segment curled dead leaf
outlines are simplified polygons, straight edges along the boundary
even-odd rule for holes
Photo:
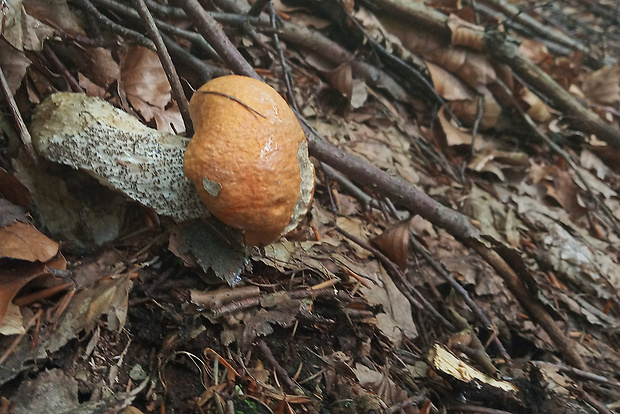
[[[451,13],[447,21],[447,24],[451,31],[451,42],[453,46],[464,46],[478,51],[482,51],[484,47],[484,27],[470,23]]]
[[[64,270],[66,266],[65,258],[59,258],[46,263],[33,263],[10,269],[6,268],[0,269],[0,325],[2,323],[7,311],[8,307],[20,290],[30,282],[40,277],[50,276],[48,268],[52,268]]]
[[[407,267],[407,260],[409,253],[409,237],[410,233],[409,226],[409,220],[405,220],[388,229],[378,236],[372,239],[372,243],[385,255],[396,264],[404,271]]]
[[[437,114],[437,115],[446,138],[446,142],[449,146],[462,145],[471,145],[473,141],[471,133],[467,132],[465,129],[454,126],[448,118],[446,114],[445,108],[441,107]]]

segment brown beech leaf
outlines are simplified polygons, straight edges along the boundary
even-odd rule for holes
[[[15,93],[21,84],[27,69],[32,62],[25,56],[24,52],[15,48],[4,39],[0,39],[0,64],[3,70],[9,86],[11,93],[15,94]]]
[[[524,57],[529,58],[533,62],[539,65],[541,65],[543,62],[552,58],[546,46],[542,43],[526,38],[520,38],[519,41],[520,42],[519,51],[522,53]]]
[[[0,200],[2,196],[9,202],[13,204],[24,208],[28,208],[30,204],[30,192],[13,174],[9,174],[4,168],[0,168]],[[1,218],[0,223],[2,223]]]
[[[620,62],[613,66],[607,66],[602,68],[583,77],[583,82],[581,89],[586,97],[590,100],[597,103],[605,105],[612,105],[620,99]]]
[[[26,211],[23,207],[17,206],[6,200],[7,199],[0,198],[0,229],[10,226],[18,222],[27,223],[30,221]],[[2,243],[0,240],[0,246]]]
[[[486,129],[494,127],[498,120],[502,110],[501,106],[495,99],[489,89],[484,86],[480,85],[475,90],[466,84],[460,79],[443,68],[430,62],[426,62],[430,74],[434,85],[438,93],[448,101],[450,108],[463,123],[469,126],[473,126],[478,116],[478,108],[477,95],[481,95],[484,97],[480,129]]]
[[[430,62],[425,62],[431,76],[432,81],[435,88],[438,93],[447,100],[451,101],[456,100],[473,100],[475,96],[470,87],[454,75],[443,68]]]
[[[549,107],[535,94],[530,90],[524,87],[520,92],[520,98],[528,104],[529,108],[526,112],[534,121],[539,122],[544,122],[548,121],[551,117],[551,113]]]
[[[0,258],[9,258],[29,261],[32,262],[37,261],[46,262],[55,256],[58,252],[58,244],[44,235],[31,225],[19,222],[10,226],[0,229]]]
[[[121,63],[121,79],[124,90],[130,103],[144,118],[148,122],[155,119],[158,130],[175,133],[184,132],[184,124],[177,106],[171,103],[171,88],[163,68],[156,53],[144,47],[133,46],[124,55]]]
[[[329,71],[324,71],[323,73],[326,78],[332,86],[341,93],[346,98],[350,100],[352,96],[352,72],[350,63],[346,62]]]
[[[50,275],[48,268],[65,269],[66,263],[63,257],[47,263],[32,263],[24,266],[20,266],[10,269],[6,269],[0,266],[0,326],[4,319],[9,305],[13,300],[19,291],[26,285],[33,280],[40,277]]]
[[[430,31],[423,28],[413,26],[406,19],[387,16],[381,16],[380,20],[389,32],[399,38],[405,48],[414,53],[418,54],[423,58],[440,66],[452,73],[468,85],[474,87],[490,84],[496,80],[497,73],[487,57],[473,50],[460,47],[452,47]]]
[[[547,196],[553,199],[559,204],[573,217],[581,217],[587,210],[579,204],[578,197],[578,189],[570,173],[559,168],[554,168],[551,172],[552,180],[543,182],[543,187],[545,188]]]
[[[14,47],[20,51],[27,50],[41,51],[45,40],[53,36],[54,29],[28,14],[21,1],[9,1],[2,3],[2,37]]]
[[[452,124],[446,115],[445,108],[442,107],[438,112],[437,116],[439,120],[446,138],[446,141],[449,146],[462,145],[472,145],[472,135],[467,131],[457,127]]]
[[[466,21],[454,14],[451,14],[448,19],[447,24],[451,31],[451,42],[453,46],[464,46],[479,51],[483,50],[484,35],[485,31],[484,27],[470,23]]]
[[[407,220],[401,222],[385,231],[380,235],[374,238],[372,242],[379,250],[389,258],[403,270],[406,270],[409,251],[409,221]]]

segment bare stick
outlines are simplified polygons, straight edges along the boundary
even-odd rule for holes
[[[217,21],[204,10],[197,0],[183,0],[182,7],[193,22],[200,33],[204,36],[207,41],[216,51],[224,62],[237,74],[251,77],[262,81],[262,79],[234,46]]]
[[[98,9],[88,0],[77,0],[80,7],[90,14],[100,23],[111,31],[120,35],[124,38],[128,38],[133,40],[138,44],[155,51],[155,46],[148,38],[137,32],[127,28],[114,22],[98,11]]]
[[[591,110],[583,105],[569,92],[558,84],[545,72],[519,52],[517,46],[493,36],[486,37],[488,51],[500,62],[508,65],[526,82],[546,97],[550,98],[554,106],[563,111],[574,118],[576,123],[590,132],[595,134],[615,149],[620,151],[620,130],[607,123]]]
[[[589,53],[589,49],[585,46],[574,39],[567,36],[560,32],[555,31],[544,25],[516,6],[507,2],[504,0],[478,0],[482,3],[485,3],[493,8],[502,12],[507,18],[515,21],[523,25],[544,38],[571,49],[587,53]]]
[[[279,37],[277,31],[277,16],[273,2],[269,1],[269,8],[271,24],[274,31],[272,35],[274,46],[278,54],[283,73],[286,86],[287,90],[287,96],[289,101],[289,105],[293,107],[295,111],[299,111],[294,97],[292,88],[290,75],[288,70],[286,64],[282,48],[281,49]],[[253,5],[255,5],[260,2],[258,2]]]
[[[306,395],[302,388],[298,385],[291,379],[286,371],[279,363],[276,359],[264,340],[260,340],[257,345],[260,350],[267,361],[291,390],[295,392],[298,395]]]
[[[231,73],[227,70],[217,66],[208,64],[193,55],[173,41],[173,40],[164,34],[162,34],[162,38],[169,52],[175,59],[178,62],[189,68],[197,74],[200,82],[205,83],[215,77],[223,76]]]
[[[271,0],[257,0],[251,7],[247,13],[250,16],[259,16],[270,1]]]
[[[193,135],[193,124],[189,112],[189,103],[185,95],[182,87],[175,67],[173,63],[162,38],[156,26],[152,16],[145,3],[144,0],[133,0],[134,7],[136,8],[142,19],[148,34],[156,47],[159,58],[164,69],[169,82],[171,86],[173,96],[178,106],[185,125],[185,129],[188,136]]]
[[[199,33],[192,31],[182,29],[159,19],[154,19],[155,23],[160,30],[169,34],[181,37],[189,40],[202,50],[208,56],[215,60],[219,60],[219,56],[217,54]],[[94,2],[108,10],[113,11],[124,17],[134,20],[141,21],[141,16],[137,11],[126,5],[113,0],[94,0]],[[183,14],[184,18],[187,18],[182,10],[178,8]],[[149,2],[148,4],[149,8],[153,2]],[[168,43],[166,46],[169,47]]]
[[[15,123],[19,132],[21,140],[32,159],[36,162],[38,158],[33,148],[31,136],[25,124],[10,88],[3,71],[0,66],[0,86],[2,90],[2,93],[8,105]]]
[[[70,89],[74,92],[84,92],[83,88],[79,84],[75,77],[70,73],[66,67],[60,60],[56,54],[50,46],[49,43],[45,43],[43,50],[44,55],[55,68],[59,71],[61,75],[66,81]]]

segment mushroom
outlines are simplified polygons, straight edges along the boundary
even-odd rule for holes
[[[210,212],[223,222],[242,231],[246,243],[259,246],[269,244],[296,227],[307,211],[312,200],[314,184],[314,168],[309,159],[307,142],[303,131],[295,115],[281,96],[272,88],[263,82],[245,76],[231,75],[214,79],[202,86],[193,96],[190,102],[190,114],[194,123],[195,133],[186,150],[184,160],[184,172],[195,184],[201,197]]]
[[[33,142],[39,154],[48,160],[84,170],[102,182],[161,214],[180,220],[203,217],[211,213],[225,223],[242,231],[247,245],[266,245],[294,229],[305,215],[312,200],[314,184],[314,169],[309,159],[305,136],[294,114],[283,99],[274,89],[262,82],[250,78],[232,75],[214,79],[199,89],[191,100],[190,109],[196,132],[189,144],[187,138],[156,131],[141,124],[136,118],[113,107],[103,100],[82,94],[60,93],[52,95],[36,108],[31,127]],[[196,185],[185,179],[182,170]]]

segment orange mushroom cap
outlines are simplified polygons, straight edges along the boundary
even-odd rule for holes
[[[295,115],[281,96],[272,88],[263,82],[248,77],[232,75],[211,80],[195,92],[190,102],[190,114],[194,123],[195,133],[187,148],[184,158],[184,172],[195,184],[201,197],[212,214],[225,223],[242,231],[246,243],[253,245],[266,245],[295,228],[308,209],[311,202],[314,185],[314,168],[309,160],[305,135]]]

